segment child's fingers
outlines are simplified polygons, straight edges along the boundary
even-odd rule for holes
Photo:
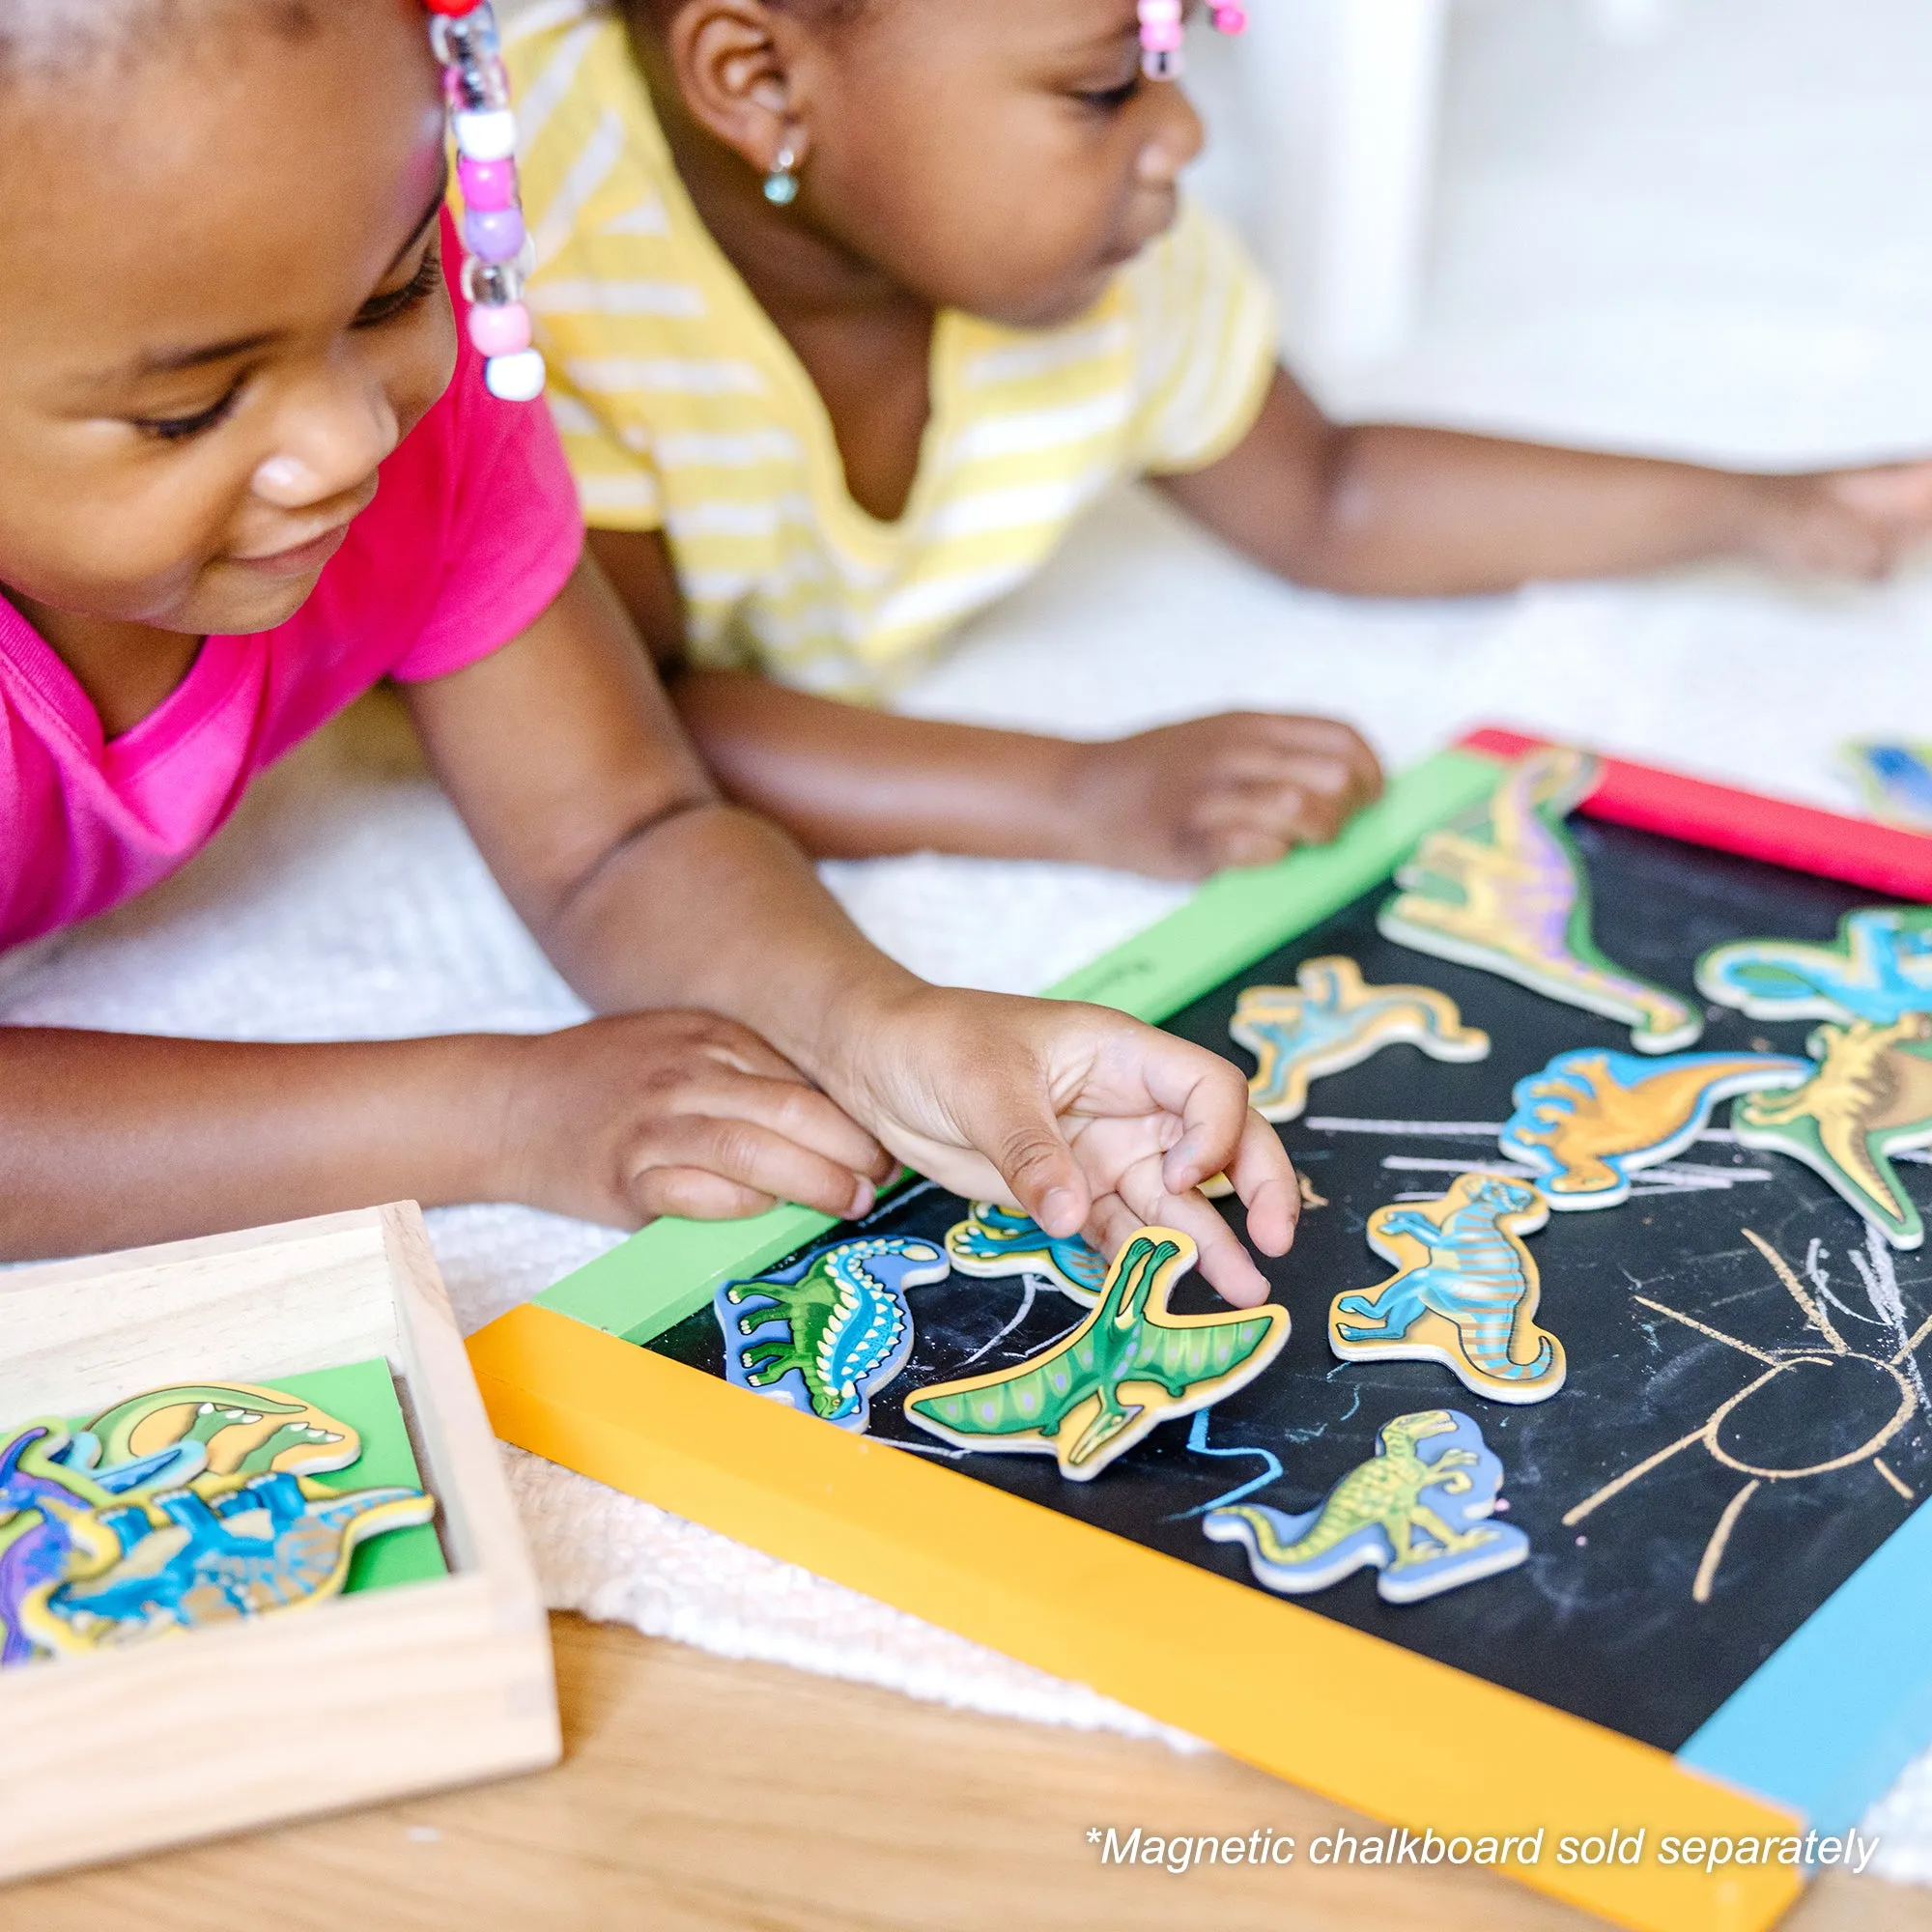
[[[698,1220],[745,1218],[764,1212],[777,1204],[772,1197],[695,1167],[653,1168],[638,1178],[631,1194],[639,1218],[647,1221],[666,1216]]]
[[[877,1194],[871,1179],[751,1120],[684,1114],[663,1121],[645,1135],[631,1163],[629,1181],[639,1206],[654,1173],[696,1168],[736,1186],[774,1199],[790,1201],[843,1219],[867,1213]]]
[[[780,1081],[794,1086],[809,1086],[806,1076],[757,1033],[743,1024],[714,1013],[627,1015],[602,1024],[622,1026],[632,1017],[687,1025],[698,1057],[712,1065],[756,1078]]]
[[[1196,805],[1196,822],[1223,865],[1249,866],[1273,863],[1300,845],[1327,843],[1337,836],[1366,800],[1351,790],[1338,789],[1339,767],[1327,767],[1322,784],[1312,786],[1293,761],[1259,775],[1225,777],[1219,788],[1204,796]]]
[[[1108,1016],[1118,1030],[1099,1065],[1101,1076],[1079,1103],[1088,1116],[1128,1119],[1153,1112],[1170,1116],[1159,1137],[1166,1150],[1160,1164],[1163,1184],[1170,1193],[1184,1194],[1228,1166],[1241,1145],[1250,1103],[1246,1080],[1230,1062],[1193,1043],[1124,1019]],[[1097,1192],[1112,1178],[1094,1175]]]
[[[1148,1169],[1123,1178],[1124,1192],[1099,1199],[1089,1224],[1089,1236],[1111,1257],[1143,1225],[1164,1226],[1189,1235],[1199,1252],[1198,1273],[1231,1304],[1243,1307],[1255,1306],[1268,1297],[1269,1284],[1216,1209],[1197,1191],[1173,1196],[1158,1186],[1158,1171],[1151,1162]]]
[[[971,1144],[990,1159],[1015,1203],[1046,1232],[1058,1237],[1076,1234],[1088,1219],[1093,1193],[1044,1092],[1016,1092],[1003,1082],[986,1103],[962,1122]]]
[[[788,1142],[816,1153],[847,1170],[883,1182],[897,1166],[880,1143],[827,1095],[795,1080],[730,1074],[695,1083],[678,1096],[680,1112],[750,1121]]]
[[[1891,524],[1903,530],[1921,529],[1932,524],[1932,464],[1922,462],[1838,472],[1826,479],[1828,494],[1858,515]]]
[[[1226,1171],[1237,1196],[1246,1207],[1248,1238],[1264,1253],[1276,1257],[1287,1253],[1294,1240],[1300,1209],[1300,1193],[1292,1163],[1274,1128],[1250,1108],[1237,1154]]]
[[[1362,734],[1340,721],[1281,714],[1249,714],[1249,747],[1266,753],[1273,773],[1297,775],[1312,790],[1334,797],[1350,810],[1379,797],[1383,782],[1379,760]],[[1265,777],[1269,773],[1258,770],[1253,775]]]

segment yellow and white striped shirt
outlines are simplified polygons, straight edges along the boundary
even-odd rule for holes
[[[691,659],[703,667],[753,667],[793,686],[877,702],[929,659],[949,630],[1035,573],[1087,505],[1122,476],[1199,469],[1232,449],[1254,423],[1275,364],[1275,320],[1269,289],[1232,235],[1197,207],[1118,276],[1098,304],[1070,326],[1028,332],[948,311],[939,316],[932,344],[931,414],[910,500],[895,523],[881,523],[852,501],[828,412],[805,369],[703,226],[675,171],[620,21],[589,0],[552,0],[506,34],[522,123],[521,181],[538,262],[527,298],[551,370],[550,400],[590,525],[611,529],[665,529],[686,605]]]

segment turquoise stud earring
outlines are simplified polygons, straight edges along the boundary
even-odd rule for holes
[[[790,141],[785,141],[781,146],[763,183],[763,193],[768,202],[778,207],[786,207],[796,199],[800,185],[795,170],[798,158]]]

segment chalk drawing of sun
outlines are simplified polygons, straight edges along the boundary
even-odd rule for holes
[[[1880,1324],[1896,1347],[1887,1354],[1850,1346],[1831,1318],[1828,1302],[1856,1315],[1832,1293],[1816,1240],[1804,1263],[1810,1290],[1784,1258],[1751,1229],[1744,1236],[1758,1250],[1803,1313],[1805,1340],[1791,1347],[1762,1350],[1640,1293],[1634,1300],[1761,1364],[1761,1373],[1717,1406],[1698,1428],[1622,1472],[1564,1515],[1564,1525],[1573,1526],[1681,1453],[1700,1446],[1716,1463],[1745,1478],[1718,1519],[1695,1575],[1691,1597],[1700,1604],[1709,1602],[1732,1533],[1744,1510],[1762,1487],[1800,1482],[1863,1463],[1908,1502],[1915,1493],[1881,1455],[1915,1417],[1932,1409],[1916,1353],[1932,1330],[1932,1316],[1908,1335],[1889,1245],[1879,1231],[1870,1230],[1863,1253],[1851,1254]],[[1806,1463],[1798,1444],[1814,1434],[1821,1419],[1866,1431],[1854,1449]]]

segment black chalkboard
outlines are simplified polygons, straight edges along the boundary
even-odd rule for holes
[[[1899,1351],[1932,1308],[1932,1256],[1868,1249],[1861,1220],[1798,1162],[1705,1140],[1679,1158],[1676,1181],[1638,1177],[1638,1194],[1611,1211],[1560,1214],[1529,1241],[1543,1276],[1539,1321],[1566,1344],[1569,1379],[1553,1400],[1521,1407],[1487,1403],[1433,1364],[1340,1364],[1324,1338],[1329,1298],[1390,1273],[1363,1238],[1369,1212],[1400,1196],[1439,1194],[1460,1167],[1496,1163],[1495,1141],[1467,1132],[1353,1129],[1321,1122],[1501,1123],[1514,1083],[1569,1047],[1628,1048],[1627,1031],[1484,974],[1430,959],[1381,939],[1373,923],[1383,887],[1176,1016],[1171,1030],[1236,1056],[1226,1028],[1241,985],[1291,982],[1298,960],[1331,952],[1354,956],[1369,980],[1437,985],[1494,1041],[1486,1063],[1436,1065],[1406,1045],[1315,1086],[1306,1118],[1280,1131],[1323,1206],[1306,1212],[1293,1254],[1265,1266],[1295,1325],[1287,1350],[1264,1377],[1207,1414],[1165,1425],[1091,1485],[1063,1482],[1049,1457],[952,1453],[903,1420],[899,1400],[920,1385],[1021,1360],[1074,1325],[1083,1311],[1049,1287],[958,1277],[911,1292],[918,1340],[906,1371],[873,1401],[871,1431],[979,1479],[1253,1586],[1244,1552],[1201,1534],[1201,1508],[1280,1466],[1248,1499],[1291,1511],[1312,1510],[1343,1472],[1372,1455],[1378,1426],[1403,1411],[1451,1406],[1476,1417],[1506,1468],[1507,1520],[1532,1540],[1523,1567],[1409,1606],[1384,1605],[1368,1571],[1297,1604],[1648,1743],[1674,1751],[1905,1520],[1932,1481],[1932,1445],[1914,1356]],[[1868,895],[1641,833],[1579,822],[1572,826],[1591,877],[1599,942],[1616,962],[1689,994],[1693,961],[1708,946],[1759,934],[1830,941],[1841,917]],[[1900,1407],[1899,1358],[1915,1411],[1880,1450],[1827,1473],[1764,1480],[1736,1514],[1716,1567],[1708,1561],[1714,1532],[1748,1479],[1693,1441],[1570,1526],[1562,1519],[1622,1473],[1702,1428],[1721,1406],[1761,1377],[1765,1386],[1729,1414],[1718,1440],[1742,1463],[1794,1472],[1856,1454]],[[864,1230],[942,1238],[962,1204],[927,1185],[875,1212]],[[1700,1049],[1803,1051],[1807,1023],[1773,1025],[1716,1009]],[[722,1375],[722,1339],[707,1309],[651,1345],[675,1358]],[[1827,1311],[1846,1352],[1835,1350],[1744,1231],[1776,1249]],[[1173,1303],[1181,1312],[1219,1304],[1191,1279]],[[1932,1172],[1908,1164],[1906,1182],[1924,1202]]]

